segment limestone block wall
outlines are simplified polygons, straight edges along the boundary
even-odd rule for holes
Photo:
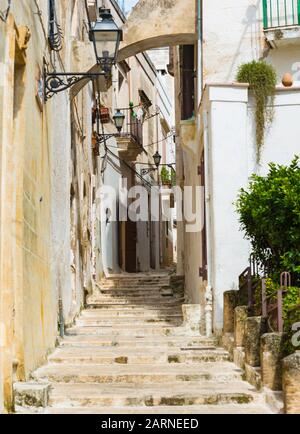
[[[43,36],[43,31],[36,15],[34,2],[16,2],[13,7],[6,23],[0,24],[5,46],[3,60],[3,98],[0,110],[2,118],[1,199],[2,205],[1,232],[1,320],[4,329],[2,369],[3,375],[4,401],[7,409],[11,407],[11,385],[13,375],[20,380],[27,378],[31,370],[44,360],[47,353],[54,346],[56,333],[56,321],[54,295],[52,291],[50,267],[51,259],[51,197],[50,186],[51,170],[50,143],[47,126],[50,121],[47,111],[43,109],[36,99],[36,76],[42,68],[42,61],[46,42]],[[21,37],[22,29],[26,29],[26,41]],[[31,30],[31,41],[27,40]]]
[[[42,77],[44,58],[48,64],[50,71],[54,69],[71,71],[73,67],[73,38],[87,39],[84,24],[85,14],[83,3],[64,1],[58,2],[57,14],[64,36],[64,43],[59,57],[50,53],[47,39],[48,25],[48,1],[27,0],[23,2],[13,2],[7,23],[0,22],[0,136],[1,158],[0,283],[0,328],[1,332],[0,371],[0,410],[10,410],[12,405],[12,382],[28,379],[31,372],[44,362],[49,352],[54,348],[58,329],[58,299],[62,298],[65,321],[71,323],[83,304],[83,290],[90,287],[92,271],[90,265],[90,247],[82,251],[82,238],[86,244],[91,223],[91,171],[91,90],[85,90],[85,100],[79,99],[77,109],[82,134],[72,143],[71,107],[68,93],[60,94],[44,104],[37,94],[38,82]],[[71,225],[70,193],[72,182],[71,145],[79,151],[82,172],[78,178],[81,187],[86,179],[86,197],[79,200],[78,208],[81,221],[87,230],[76,244],[75,252],[84,252],[78,267],[77,284],[72,286]],[[92,54],[87,50],[86,55],[90,59]]]

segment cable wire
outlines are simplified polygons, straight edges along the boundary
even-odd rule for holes
[[[6,22],[8,18],[11,6],[11,4],[12,0],[8,0],[8,4],[6,10],[2,11],[0,11],[0,18],[3,22],[7,23]]]

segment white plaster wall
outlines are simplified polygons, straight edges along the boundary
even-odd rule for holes
[[[234,205],[240,188],[247,186],[251,173],[267,174],[269,162],[289,164],[293,158],[300,150],[299,142],[300,128],[299,118],[300,110],[300,89],[288,90],[278,90],[275,105],[275,118],[274,123],[267,135],[260,166],[256,162],[256,154],[253,125],[253,99],[248,97],[248,88],[226,87],[210,87],[207,91],[209,95],[209,101],[207,105],[209,117],[209,131],[210,165],[209,169],[211,186],[210,204],[212,215],[212,243],[214,306],[214,324],[216,329],[221,329],[223,322],[223,292],[229,290],[238,288],[238,276],[247,267],[250,250],[250,246],[240,230],[238,219]]]
[[[256,59],[261,55],[263,46],[262,31],[262,15],[261,0],[204,0],[203,5],[204,40],[204,53],[205,79],[219,81],[229,81],[233,80],[237,69],[240,64],[244,62]]]
[[[234,81],[238,67],[242,64],[246,62],[263,58],[274,65],[278,73],[279,82],[285,72],[290,72],[294,74],[294,79],[300,82],[299,70],[294,63],[299,62],[299,46],[287,46],[274,49],[269,49],[265,41],[263,30],[263,19],[262,0],[203,0],[204,64],[204,81],[228,82]]]
[[[118,243],[118,223],[111,221],[109,222],[101,221],[101,233],[102,255],[103,266],[105,274],[116,273],[120,272],[118,257],[119,252]],[[119,189],[119,184],[121,176],[120,162],[118,158],[118,153],[116,149],[110,148],[115,156],[109,153],[107,157],[106,168],[103,177],[103,184],[114,188],[115,192],[117,193]],[[113,146],[117,144],[114,138],[107,143]],[[118,201],[118,196],[116,196],[116,197]]]

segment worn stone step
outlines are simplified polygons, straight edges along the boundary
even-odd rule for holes
[[[198,336],[200,332],[192,331],[185,327],[180,327],[172,326],[167,327],[156,325],[151,324],[151,325],[140,327],[136,327],[136,325],[131,325],[125,328],[123,325],[108,325],[99,327],[83,326],[74,327],[67,329],[66,333],[68,336],[81,335],[90,335],[103,336],[109,333],[115,337],[125,337],[140,338],[148,336]]]
[[[104,296],[117,297],[135,297],[139,298],[152,297],[170,297],[174,296],[174,294],[183,296],[185,292],[174,292],[170,290],[165,289],[155,290],[151,289],[147,290],[135,289],[130,288],[128,289],[124,288],[120,289],[102,289],[95,290],[95,294]]]
[[[134,407],[143,406],[149,408],[159,406],[178,406],[217,405],[237,403],[238,404],[247,404],[251,403],[256,399],[257,395],[250,386],[242,382],[233,382],[229,385],[225,384],[219,384],[203,381],[199,390],[199,383],[189,383],[188,389],[183,383],[168,384],[164,384],[163,388],[159,385],[155,384],[151,385],[144,385],[140,388],[136,388],[136,385],[119,385],[111,384],[107,385],[91,384],[53,384],[52,387],[50,406],[78,407],[97,407],[104,406],[112,408],[122,406]]]
[[[135,279],[137,280],[122,279],[124,280],[105,281],[98,283],[97,287],[104,288],[123,288],[121,287],[128,288],[156,288],[164,286],[169,286],[170,284],[170,280],[168,279],[143,280],[141,280]]]
[[[108,304],[103,305],[99,303],[92,303],[86,307],[89,310],[95,309],[96,310],[107,310],[125,312],[128,310],[134,310],[134,313],[143,312],[159,312],[163,313],[168,312],[172,312],[176,311],[177,312],[182,311],[182,303],[177,303],[167,304],[164,300],[164,303],[160,305],[151,305],[153,304],[139,305],[134,304],[128,305],[106,305]]]
[[[118,297],[107,295],[97,295],[95,294],[87,299],[88,304],[92,303],[93,304],[97,303],[118,305],[129,304],[136,305],[140,306],[140,305],[144,306],[151,305],[158,306],[162,304],[164,305],[165,301],[168,303],[177,303],[179,298],[173,297],[163,297],[163,296],[144,298],[146,297],[133,297],[125,296],[127,297],[122,296]]]
[[[204,415],[220,415],[224,414],[227,415],[231,414],[235,415],[242,414],[240,415],[255,414],[272,414],[271,410],[265,405],[260,403],[246,404],[242,405],[238,404],[190,406],[163,406],[147,407],[143,406],[139,407],[125,407],[117,406],[119,407],[109,409],[109,414],[123,415],[136,415],[140,414],[167,415],[167,414],[174,415],[191,415],[195,414]],[[41,411],[45,414],[66,414],[70,415],[75,414],[84,414],[107,415],[108,409],[104,407],[93,408],[92,411],[90,407],[54,408],[49,407],[48,409]],[[21,414],[33,414],[28,411],[24,410]]]
[[[82,346],[91,345],[101,347],[109,347],[142,348],[146,348],[148,352],[155,348],[175,348],[184,349],[209,347],[213,347],[217,345],[218,340],[214,338],[208,339],[202,336],[192,337],[155,337],[153,340],[153,337],[136,338],[128,337],[113,337],[109,334],[105,336],[85,335],[65,336],[64,340],[60,340],[60,346]]]
[[[142,350],[116,349],[112,348],[98,349],[91,346],[83,349],[77,348],[58,348],[49,358],[49,362],[53,363],[84,364],[141,364],[186,363],[198,363],[224,361],[229,361],[229,354],[225,351],[221,349],[204,349],[200,351],[193,350],[189,351],[162,351],[158,348],[150,352],[146,352]]]
[[[134,324],[138,327],[148,325],[154,325],[166,326],[173,325],[178,326],[182,325],[183,317],[179,315],[168,318],[145,317],[127,316],[114,316],[114,317],[107,315],[104,317],[100,315],[99,316],[89,317],[81,317],[76,320],[76,326],[90,326],[95,327],[103,325],[111,325],[116,326],[122,324],[124,327],[133,325]]]
[[[217,362],[215,363],[206,363],[204,366],[184,364],[143,365],[121,365],[117,367],[113,366],[84,364],[78,365],[72,365],[50,364],[37,370],[33,375],[35,380],[45,380],[57,383],[98,383],[102,384],[113,383],[129,383],[133,384],[177,382],[206,381],[210,380],[219,382],[226,381],[230,382],[242,379],[242,371],[234,367],[234,365],[228,362]]]
[[[133,323],[136,325],[136,328],[143,328],[144,326],[151,325],[158,327],[158,326],[162,327],[163,326],[167,327],[170,326],[182,326],[182,318],[165,319],[151,318],[135,318],[131,317],[113,318],[106,317],[108,318],[100,318],[102,319],[94,318],[81,318],[76,320],[76,325],[80,327],[100,327],[109,326],[113,327],[122,325],[124,327],[131,327]]]
[[[175,306],[179,306],[185,303],[185,300],[180,298],[172,298],[168,299],[162,298],[150,298],[146,300],[131,300],[127,298],[123,300],[121,299],[114,299],[114,298],[110,300],[106,298],[105,299],[98,297],[94,296],[92,297],[88,297],[87,301],[87,305],[96,307],[102,309],[112,306],[127,306],[133,309],[137,307],[143,307],[148,309],[152,308],[157,310],[161,307]]]
[[[85,314],[80,316],[78,319],[93,319],[97,320],[111,318],[112,320],[116,320],[121,319],[126,321],[130,321],[133,319],[138,320],[142,320],[155,319],[164,321],[171,320],[177,320],[183,318],[182,312],[179,310],[175,312],[171,309],[169,312],[163,313],[153,311],[133,312],[129,310],[124,311],[116,310],[104,310],[90,309],[85,312]]]
[[[141,316],[162,317],[167,317],[177,315],[182,315],[182,305],[177,306],[161,307],[149,307],[129,306],[124,306],[106,306],[97,308],[97,306],[93,307],[93,306],[88,307],[81,315],[82,317],[93,316],[107,315],[122,316],[132,316],[137,317]]]
[[[184,292],[180,291],[173,292],[171,289],[164,288],[155,291],[151,290],[143,291],[139,289],[99,289],[93,293],[97,296],[124,298],[124,297],[141,299],[145,299],[158,297],[161,298],[166,299],[174,297],[184,296]]]
[[[137,303],[142,303],[146,305],[159,303],[168,305],[168,303],[175,302],[181,303],[180,302],[184,301],[184,296],[176,294],[171,296],[164,296],[159,293],[153,296],[144,294],[139,296],[132,295],[124,295],[116,296],[109,294],[97,294],[97,293],[93,295],[88,298],[92,300],[95,299],[99,303],[103,301],[104,303],[110,300],[113,301],[121,302],[123,301],[128,303],[126,304]]]

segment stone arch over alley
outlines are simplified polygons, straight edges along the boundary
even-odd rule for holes
[[[183,2],[179,0],[140,0],[135,7],[127,20],[123,29],[124,37],[118,60],[121,61],[138,53],[151,49],[166,46],[187,45],[196,43],[196,12],[194,0],[187,0]],[[188,9],[189,14],[185,14]]]

